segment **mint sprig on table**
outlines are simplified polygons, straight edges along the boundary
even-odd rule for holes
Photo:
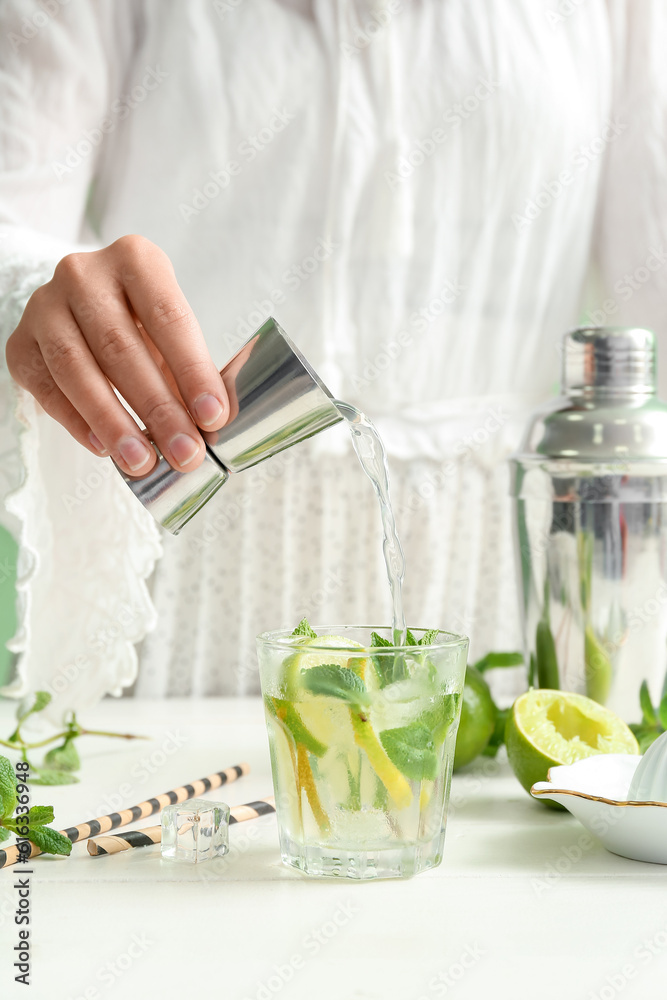
[[[0,842],[4,841],[14,834],[31,842],[41,849],[43,853],[70,855],[72,844],[67,837],[46,825],[53,822],[54,814],[52,806],[31,806],[27,812],[19,811],[14,815],[16,809],[22,809],[18,792],[15,771],[7,757],[0,756]]]
[[[144,739],[140,736],[84,728],[79,723],[74,712],[70,713],[64,728],[44,739],[34,742],[25,741],[21,729],[28,718],[44,710],[52,700],[49,692],[37,691],[26,707],[18,706],[15,729],[6,740],[0,739],[0,745],[14,751],[29,767],[28,786],[39,785],[50,786],[76,783],[80,780],[75,773],[81,766],[75,741],[82,736],[93,735],[127,739]],[[72,845],[68,838],[47,825],[54,820],[53,806],[31,806],[28,812],[14,813],[17,806],[21,806],[17,792],[15,769],[8,758],[0,755],[0,842],[7,840],[11,834],[26,838],[44,853],[69,855]],[[48,746],[53,743],[58,744],[47,751],[40,766],[28,760],[28,753]]]
[[[124,739],[144,739],[138,735],[87,729],[81,726],[74,712],[70,712],[64,729],[40,741],[28,742],[23,738],[21,728],[28,718],[44,710],[51,701],[51,694],[44,691],[37,691],[33,696],[32,702],[25,708],[18,706],[16,727],[10,736],[5,740],[0,739],[0,745],[15,751],[30,765],[30,785],[56,785],[77,783],[79,779],[74,772],[80,769],[80,758],[74,741],[83,735],[93,735]],[[28,761],[28,751],[44,748],[52,743],[59,743],[46,753],[40,766]]]

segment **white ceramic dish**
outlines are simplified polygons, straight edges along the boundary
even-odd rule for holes
[[[548,771],[548,781],[535,783],[530,791],[534,797],[551,799],[563,805],[611,852],[638,861],[667,864],[667,802],[647,801],[628,801],[628,794],[633,777],[642,757],[637,755],[617,754],[597,754],[570,765],[554,767]]]

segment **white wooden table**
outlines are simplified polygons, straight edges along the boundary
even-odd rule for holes
[[[528,799],[504,763],[485,760],[454,777],[444,862],[438,869],[408,881],[361,883],[310,880],[281,866],[273,815],[231,829],[231,854],[217,862],[191,867],[161,862],[157,846],[108,857],[90,858],[83,843],[75,846],[69,859],[42,857],[32,862],[32,983],[29,989],[13,983],[13,947],[17,942],[15,868],[0,871],[0,997],[39,1000],[142,1000],[161,996],[234,1000],[432,1000],[439,997],[550,1000],[664,997],[667,967],[667,867],[630,862],[587,842],[583,830],[569,814],[557,814]],[[91,737],[80,741],[85,759],[79,786],[33,789],[33,804],[54,804],[58,829],[122,807],[245,759],[253,773],[209,796],[235,804],[271,793],[269,756],[260,703],[255,700],[108,700],[82,719],[87,726],[149,734],[151,741],[131,743]],[[13,706],[0,702],[0,733],[9,733]]]

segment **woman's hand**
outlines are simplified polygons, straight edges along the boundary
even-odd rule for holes
[[[9,372],[18,383],[32,393],[43,408],[95,455],[110,454],[120,467],[134,476],[147,475],[157,458],[141,430],[114,392],[114,387],[140,417],[165,458],[177,471],[192,471],[204,458],[204,443],[197,427],[215,431],[225,424],[229,411],[227,395],[221,378],[209,354],[200,327],[176,281],[172,264],[160,248],[140,236],[128,235],[99,251],[70,254],[60,261],[51,280],[33,293],[6,347]]]

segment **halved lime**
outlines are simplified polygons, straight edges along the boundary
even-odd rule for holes
[[[546,780],[549,767],[568,764],[593,755],[605,753],[639,754],[638,742],[630,729],[618,716],[589,698],[575,693],[535,688],[523,694],[514,703],[507,719],[505,738],[509,761],[516,776],[528,793],[534,783]]]

